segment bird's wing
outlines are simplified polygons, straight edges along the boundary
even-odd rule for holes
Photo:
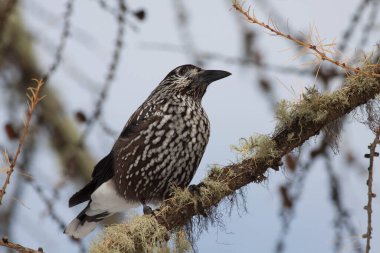
[[[92,174],[92,180],[83,188],[79,191],[74,194],[69,200],[69,207],[77,205],[86,201],[90,200],[92,193],[102,184],[112,178],[114,174],[113,165],[113,159],[112,152],[111,152],[101,160],[98,163],[95,167]]]
[[[140,108],[131,116],[115,144],[114,148],[110,153],[97,163],[92,173],[92,180],[83,188],[72,196],[69,200],[69,207],[77,205],[91,199],[91,194],[101,185],[112,178],[114,175],[114,154],[113,150],[118,148],[119,145],[124,145],[137,136],[140,132],[142,130],[146,129],[153,121],[157,120],[158,116],[151,113],[157,105],[153,105],[149,107]]]

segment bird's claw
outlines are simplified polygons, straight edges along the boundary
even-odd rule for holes
[[[160,210],[161,209],[157,208],[154,210],[149,206],[145,204],[143,204],[143,211],[144,215],[150,215],[155,216],[156,212],[159,212]]]
[[[196,185],[194,184],[189,185],[188,188],[189,192],[193,195],[198,195],[198,196],[200,195],[200,191],[201,187],[205,187],[206,185],[202,182]]]
[[[149,206],[145,204],[143,206],[143,211],[144,215],[154,215],[154,213],[153,209]]]
[[[200,190],[202,187],[206,187],[205,183],[202,182],[196,185],[193,184],[188,186],[188,189],[190,193],[194,196],[200,196],[201,194]],[[196,207],[198,211],[203,217],[207,217],[207,214],[205,210],[204,209],[202,202],[198,199],[197,202]]]

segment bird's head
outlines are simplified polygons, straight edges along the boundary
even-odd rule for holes
[[[226,77],[232,74],[228,72],[220,70],[205,70],[196,66],[188,64],[180,66],[172,70],[161,82],[157,88],[157,91],[166,93],[183,94],[189,95],[195,99],[201,99],[205,93],[209,84],[215,81]]]

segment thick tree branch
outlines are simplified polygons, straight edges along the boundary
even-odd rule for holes
[[[157,230],[157,225],[165,228],[169,231],[179,228],[189,222],[193,216],[206,214],[224,198],[232,194],[237,190],[252,182],[259,183],[266,179],[265,174],[269,168],[277,168],[281,163],[281,158],[296,148],[299,147],[311,137],[319,134],[322,129],[341,117],[349,113],[358,107],[366,103],[380,93],[380,78],[365,75],[347,78],[344,86],[335,92],[320,94],[313,90],[309,90],[309,94],[305,94],[302,101],[292,104],[287,101],[286,115],[281,115],[280,120],[273,135],[265,137],[259,146],[255,150],[254,156],[239,163],[230,165],[220,169],[212,170],[209,176],[203,180],[204,187],[202,187],[200,196],[193,196],[186,190],[177,190],[173,197],[165,201],[149,222],[156,221],[155,225],[137,240],[133,238],[134,243],[132,247],[124,252],[137,252],[142,249],[147,249],[147,244],[141,245],[144,237],[149,238],[153,232]],[[96,241],[91,252],[105,252],[127,247],[116,240],[113,234],[117,228],[119,234],[121,230],[127,238],[131,238],[131,231],[141,220],[137,219],[129,222],[127,226],[123,224],[112,226],[106,229],[102,240]],[[378,75],[379,69],[370,65],[364,69]]]
[[[319,110],[327,110],[325,116],[322,120],[316,121],[313,115],[299,115],[300,117],[293,118],[286,126],[277,131],[271,138],[275,145],[273,150],[267,155],[259,157],[255,157],[245,160],[240,163],[227,166],[222,169],[221,173],[211,173],[209,177],[204,180],[204,182],[211,181],[218,182],[228,186],[222,194],[210,194],[201,198],[208,198],[208,205],[202,207],[207,208],[217,205],[223,198],[252,182],[260,183],[266,178],[264,175],[269,168],[279,166],[282,157],[294,149],[300,146],[311,137],[319,134],[320,130],[337,119],[349,113],[357,107],[366,103],[380,93],[380,78],[357,77],[349,79],[348,84],[340,89],[332,93],[318,96]],[[156,214],[157,222],[164,226],[169,230],[185,224],[192,216],[201,214],[193,202],[186,205],[178,203],[178,199],[174,197],[163,203],[159,209],[164,210]]]

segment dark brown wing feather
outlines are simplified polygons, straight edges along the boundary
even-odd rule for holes
[[[83,188],[72,196],[69,200],[69,207],[77,205],[86,201],[90,200],[92,193],[103,183],[107,181],[112,178],[114,174],[113,163],[113,156],[111,152],[100,161],[98,163],[95,167],[92,174],[92,180]]]
[[[72,196],[69,200],[69,207],[77,205],[91,199],[91,194],[101,185],[105,182],[109,180],[113,177],[115,173],[114,168],[114,153],[115,147],[121,142],[117,141],[114,147],[110,153],[97,163],[92,173],[92,178],[90,182],[83,188]],[[131,117],[120,135],[119,140],[123,138],[123,143],[128,143],[129,139],[133,138],[138,135],[141,130],[146,128],[146,126],[150,124],[151,121],[156,120],[156,117],[149,117],[149,107],[147,108],[139,108]]]

